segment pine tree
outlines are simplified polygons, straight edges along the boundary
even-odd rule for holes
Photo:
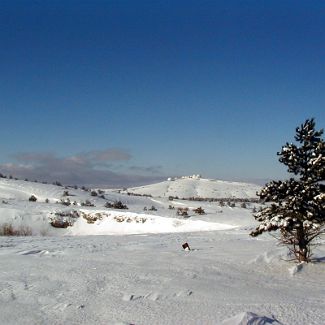
[[[298,262],[309,262],[312,254],[311,250],[314,240],[320,235],[325,233],[325,188],[324,184],[325,176],[325,143],[322,138],[323,130],[316,131],[314,119],[308,119],[301,126],[296,128],[296,134],[295,139],[299,145],[286,143],[278,154],[280,162],[287,166],[289,172],[296,176],[284,181],[272,181],[265,186],[258,195],[266,202],[271,203],[253,216],[260,224],[255,230],[251,232],[251,236],[257,236],[265,232],[275,231],[279,230],[280,234],[279,239],[281,243],[287,246]]]

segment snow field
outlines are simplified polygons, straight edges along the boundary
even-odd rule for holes
[[[323,242],[315,252],[315,264],[301,265],[285,261],[288,257],[286,249],[278,247],[272,237],[251,238],[248,234],[256,226],[251,210],[257,204],[250,204],[247,208],[220,206],[215,202],[201,202],[178,200],[168,201],[168,194],[152,198],[132,196],[105,189],[106,200],[98,197],[91,197],[89,192],[69,188],[71,201],[76,200],[79,205],[66,207],[55,202],[62,198],[64,187],[19,181],[0,179],[0,223],[11,222],[14,226],[29,225],[35,235],[41,234],[46,236],[18,237],[0,237],[0,324],[8,325],[33,324],[134,324],[138,325],[155,324],[206,324],[241,325],[256,324],[317,325],[325,323],[325,288],[321,285],[325,279],[325,248]],[[71,228],[59,229],[49,226],[49,219],[59,212],[67,212],[76,209],[81,215]],[[104,204],[108,201],[120,200],[129,206],[129,210],[105,209]],[[188,207],[190,217],[186,219],[175,215],[176,207]],[[190,193],[200,180],[192,180],[187,186],[186,193]],[[89,199],[96,207],[81,207],[79,203]],[[196,215],[192,210],[200,206],[207,212],[203,215]],[[28,202],[31,193],[39,197],[37,202]],[[158,211],[144,211],[144,205],[149,209],[153,204]],[[184,251],[181,245],[189,242],[190,251]],[[168,205],[173,205],[175,210],[170,210]],[[44,202],[47,197],[51,203]]]
[[[0,297],[1,324],[116,324],[220,324],[228,318],[237,316],[231,325],[238,325],[239,314],[249,312],[276,319],[283,324],[321,324],[325,316],[324,289],[319,282],[325,275],[323,264],[306,265],[294,275],[288,270],[295,265],[282,260],[286,255],[285,250],[274,247],[274,241],[269,238],[262,240],[251,239],[244,234],[220,232],[112,236],[34,237],[18,238],[0,237],[2,267]],[[184,251],[180,246],[187,240],[192,251]],[[268,251],[269,260],[260,258],[264,256]],[[323,255],[324,250],[317,253]]]

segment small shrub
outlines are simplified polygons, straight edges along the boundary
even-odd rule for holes
[[[1,224],[0,231],[0,235],[3,236],[14,236],[14,230],[12,224],[3,224],[2,226]]]
[[[188,210],[190,210],[186,207],[187,208],[178,208],[176,214],[180,216],[187,217],[188,217]]]
[[[94,207],[95,205],[88,200],[87,200],[83,202],[82,201],[81,206],[83,206]]]
[[[92,191],[91,192],[91,196],[96,197],[94,196],[98,196],[98,193],[94,190]]]
[[[34,202],[38,201],[37,200],[37,197],[33,195],[32,194],[29,198],[29,201]]]
[[[70,226],[72,226],[71,222],[67,221],[69,220],[52,219],[50,223],[52,227],[59,228],[66,228]]]
[[[60,202],[62,205],[69,206],[71,205],[71,202],[69,198],[65,199],[66,200],[62,199],[61,198]]]
[[[205,214],[205,210],[201,207],[199,207],[193,210],[196,214],[203,215]]]

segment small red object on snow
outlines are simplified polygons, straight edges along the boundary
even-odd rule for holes
[[[187,242],[182,245],[182,246],[184,250],[190,250],[190,248]]]

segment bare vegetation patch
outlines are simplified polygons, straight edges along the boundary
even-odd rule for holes
[[[17,226],[19,227],[15,227],[11,224],[7,223],[0,225],[0,236],[31,236],[33,233],[31,228],[27,226],[23,225]]]

